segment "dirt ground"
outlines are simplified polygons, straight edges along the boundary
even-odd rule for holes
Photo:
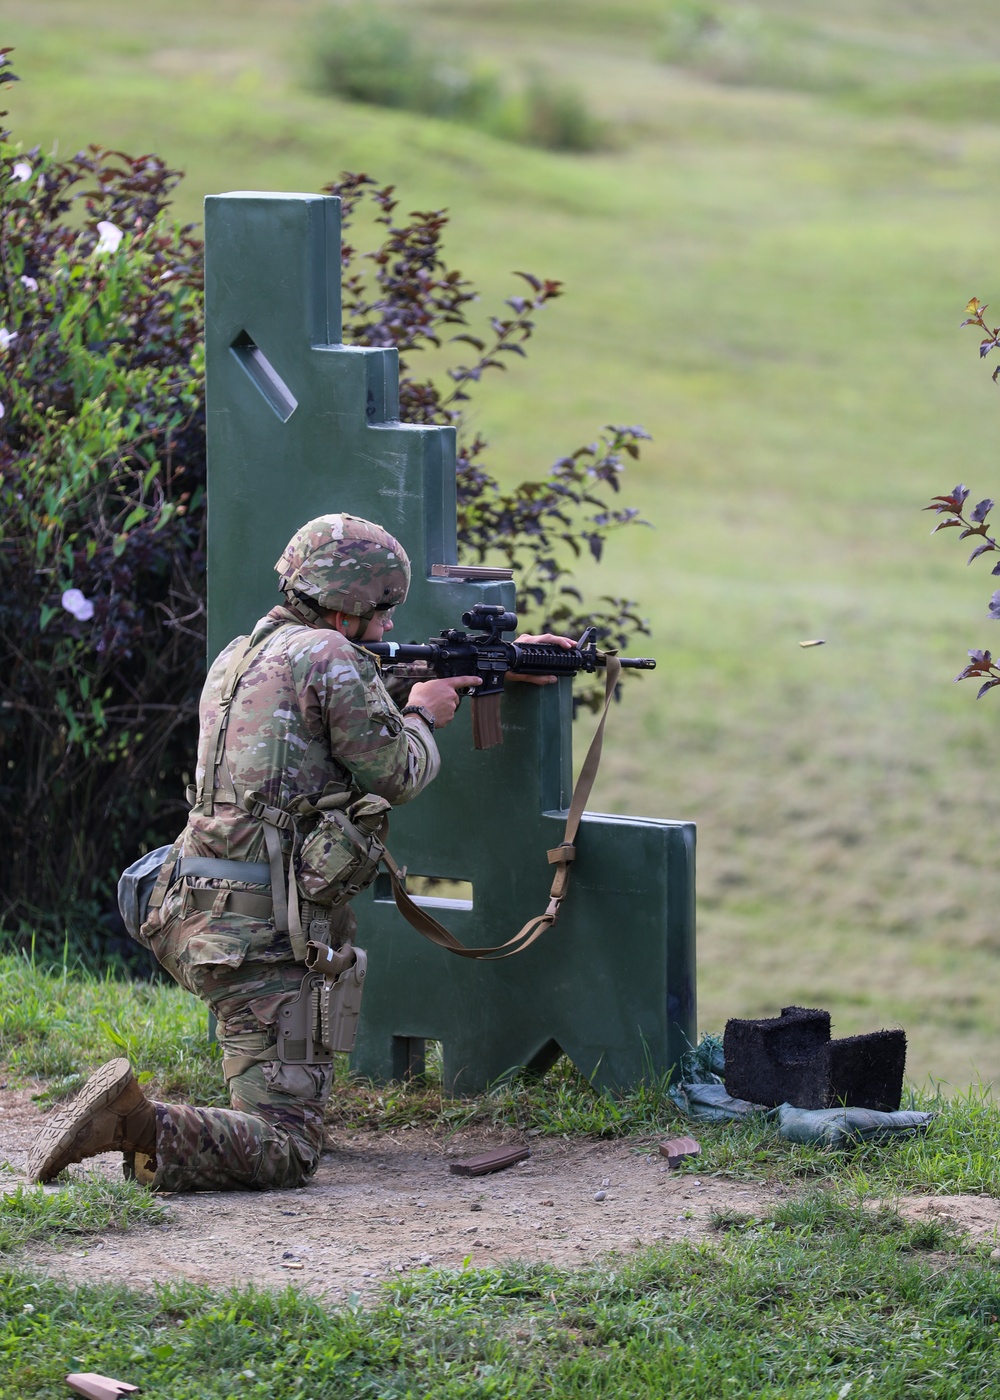
[[[21,1258],[32,1268],[74,1282],[115,1281],[138,1287],[184,1279],[219,1288],[252,1282],[262,1287],[282,1287],[290,1282],[333,1301],[370,1293],[378,1282],[420,1267],[488,1266],[511,1258],[569,1266],[655,1242],[705,1238],[713,1211],[726,1208],[759,1214],[790,1193],[789,1189],[669,1170],[655,1143],[577,1141],[496,1133],[464,1132],[448,1137],[415,1128],[388,1132],[335,1132],[311,1185],[295,1191],[164,1195],[171,1223],[126,1234],[112,1232],[29,1247]],[[0,1161],[8,1164],[0,1180],[7,1189],[22,1181],[27,1152],[41,1115],[28,1090],[0,1085]],[[911,1197],[896,1203],[907,1215],[949,1218],[974,1238],[997,1242],[1000,1202],[990,1197]],[[531,1148],[531,1158],[500,1173],[475,1179],[450,1173],[450,1162],[499,1145],[523,1143]],[[117,1153],[71,1169],[74,1174],[96,1169],[114,1175],[121,1170]]]

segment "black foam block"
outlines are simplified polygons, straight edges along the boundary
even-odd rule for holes
[[[732,1096],[772,1106],[787,1102],[801,1108],[827,1108],[842,1105],[892,1111],[900,1107],[907,1041],[903,1030],[885,1030],[835,1040],[831,1038],[830,1015],[824,1010],[787,1006],[778,1018],[732,1019],[727,1023],[724,1037],[725,1087]]]

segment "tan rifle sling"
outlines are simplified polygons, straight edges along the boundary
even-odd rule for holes
[[[238,683],[259,651],[278,629],[289,624],[274,623],[261,633],[260,629],[247,638],[243,647],[234,646],[223,678],[218,709],[205,752],[205,764],[200,784],[195,792],[189,791],[192,807],[199,807],[207,815],[212,815],[215,800],[240,805],[225,758],[225,743],[232,703]],[[220,775],[219,790],[215,789],[216,774]]]
[[[490,948],[468,948],[423,908],[414,903],[404,889],[405,870],[400,868],[387,851],[382,859],[389,872],[394,899],[399,912],[421,934],[437,945],[459,956],[477,959],[497,960],[511,956],[526,949],[557,922],[562,904],[568,889],[570,866],[575,857],[575,842],[579,826],[597,774],[601,755],[606,720],[621,671],[617,656],[610,652],[606,656],[606,690],[603,710],[572,795],[563,840],[559,845],[547,852],[548,862],[556,866],[547,911],[527,922],[516,935],[503,944]]]

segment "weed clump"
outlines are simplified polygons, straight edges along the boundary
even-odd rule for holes
[[[825,93],[840,93],[858,90],[876,71],[882,57],[874,43],[852,42],[827,34],[806,22],[767,15],[752,7],[718,3],[714,0],[677,0],[666,12],[658,56],[665,62],[692,70],[715,82],[739,86],[769,87]]]
[[[942,124],[956,123],[995,124],[1000,122],[1000,67],[995,65],[938,76],[930,76],[917,81],[892,83],[860,95],[856,105],[861,110],[877,115],[899,112]]]
[[[18,1185],[13,1191],[0,1195],[0,1257],[34,1240],[47,1239],[60,1235],[80,1235],[109,1230],[125,1231],[141,1226],[147,1227],[165,1223],[169,1213],[165,1204],[133,1181],[115,1181],[93,1174],[73,1182],[58,1192],[48,1192],[43,1188]]]

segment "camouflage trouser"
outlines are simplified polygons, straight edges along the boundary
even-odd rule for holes
[[[206,1002],[217,1017],[232,1110],[158,1103],[155,1188],[173,1191],[288,1188],[302,1185],[317,1168],[323,1146],[323,1108],[331,1088],[333,1067],[287,1064],[269,1057],[247,1065],[249,1057],[266,1056],[276,1043],[275,1026],[281,1006],[298,992],[306,969],[290,960],[264,961],[253,958],[268,931],[243,919],[244,958],[239,963],[210,961],[232,944],[233,920],[211,920],[203,912],[182,916],[170,895],[165,905],[162,926],[152,931],[151,944],[160,964],[183,986]]]

